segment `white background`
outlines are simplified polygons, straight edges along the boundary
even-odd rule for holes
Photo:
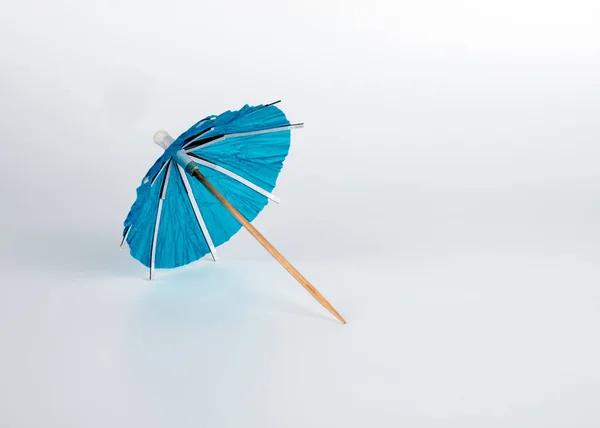
[[[3,0],[0,15],[0,273],[0,427],[115,427],[600,427],[600,263],[600,122],[600,3],[590,0],[420,1],[296,0],[156,1]],[[300,269],[349,321],[345,327],[334,321],[244,230],[220,249],[219,264],[203,260],[182,269],[158,272],[156,281],[148,282],[146,269],[119,248],[123,222],[142,176],[162,150],[151,142],[153,133],[161,127],[176,135],[206,115],[280,99],[289,119],[307,126],[293,133],[292,148],[275,191],[283,204],[267,207],[254,224]]]

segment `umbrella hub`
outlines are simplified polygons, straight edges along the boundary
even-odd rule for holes
[[[154,142],[165,150],[174,142],[174,138],[169,135],[169,133],[163,130],[159,130],[161,131],[156,132],[153,137]]]
[[[188,156],[182,148],[172,155],[172,159],[176,161],[185,171],[191,175],[193,174],[194,170],[198,169],[197,165],[189,155]],[[165,150],[167,150],[175,140],[168,132],[162,130],[155,133],[153,137],[154,142]]]

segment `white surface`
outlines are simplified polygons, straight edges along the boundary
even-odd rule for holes
[[[160,2],[121,1],[85,2],[35,0],[5,4],[0,19],[0,124],[5,145],[0,160],[0,428],[211,427],[303,428],[310,427],[513,428],[600,427],[600,263],[600,144],[600,48],[599,5],[591,1],[554,2],[529,0],[497,2],[284,1]],[[153,130],[164,127],[177,134],[208,114],[280,98],[290,120],[306,122],[306,128],[293,133],[293,145],[276,190],[286,203],[267,207],[254,223],[349,320],[345,327],[336,322],[244,232],[219,249],[221,263],[202,261],[176,271],[156,271],[156,279],[148,282],[146,269],[118,248],[124,220],[141,178],[161,152],[152,142]],[[168,66],[152,67],[157,57]]]

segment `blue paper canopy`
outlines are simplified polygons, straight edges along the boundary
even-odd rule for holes
[[[270,104],[251,107],[247,105],[238,111],[228,111],[216,116],[208,116],[197,123],[173,141],[146,174],[137,190],[137,197],[124,223],[123,242],[127,241],[132,256],[149,268],[173,268],[191,263],[210,253],[216,259],[216,247],[226,242],[241,228],[240,224],[202,184],[194,180],[178,160],[178,156],[190,156],[202,173],[249,221],[253,220],[270,200],[278,200],[271,194],[288,152],[290,143],[290,129],[301,126],[290,124],[285,115],[276,105]]]

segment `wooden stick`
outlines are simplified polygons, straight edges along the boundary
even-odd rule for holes
[[[327,300],[322,296],[318,290],[311,285],[309,281],[292,266],[290,262],[285,259],[278,250],[273,247],[267,240],[222,194],[200,173],[199,169],[195,169],[192,174],[196,178],[204,185],[207,189],[241,224],[296,280],[320,303],[344,325],[346,322]]]

